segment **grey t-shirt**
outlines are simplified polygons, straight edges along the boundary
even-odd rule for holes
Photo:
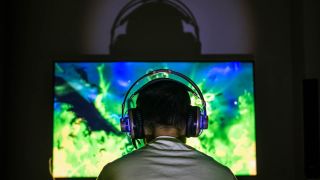
[[[236,180],[236,178],[228,168],[222,165],[210,157],[202,153],[183,143],[175,138],[167,136],[160,136],[150,143],[149,143],[144,147],[118,159],[106,165],[101,172],[97,179],[98,180],[129,180],[127,179],[136,180],[190,180],[196,179],[199,180]]]

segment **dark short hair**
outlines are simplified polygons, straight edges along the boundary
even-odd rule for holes
[[[185,128],[188,111],[188,109],[190,106],[190,97],[188,91],[188,87],[180,82],[172,80],[164,80],[160,81],[156,81],[146,85],[139,93],[137,100],[137,106],[141,111],[143,118],[145,127],[153,129],[158,126],[173,127],[181,130]]]

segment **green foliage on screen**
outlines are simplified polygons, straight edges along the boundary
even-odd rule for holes
[[[219,162],[227,166],[237,175],[256,175],[256,167],[255,112],[254,107],[253,72],[252,63],[227,62],[185,63],[164,63],[121,62],[105,63],[85,63],[55,63],[54,119],[53,144],[53,176],[58,177],[96,177],[106,164],[134,150],[129,135],[120,132],[119,120],[121,115],[121,106],[125,93],[133,82],[145,73],[153,69],[168,68],[183,73],[195,81],[202,91],[206,101],[209,120],[209,128],[203,132],[198,138],[188,138],[186,143],[211,156]],[[192,105],[201,105],[201,101],[196,96],[191,96]],[[159,77],[150,77],[148,80]]]

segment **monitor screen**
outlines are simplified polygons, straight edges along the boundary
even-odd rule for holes
[[[182,73],[192,79],[200,88],[206,101],[207,113],[209,117],[209,127],[196,138],[187,138],[187,144],[212,157],[217,161],[230,168],[235,175],[256,175],[256,149],[255,126],[254,78],[253,61],[239,61],[232,59],[225,61],[213,61],[207,60],[203,62],[181,61],[144,62],[125,60],[127,61],[93,61],[90,59],[78,62],[55,61],[54,67],[53,152],[53,167],[52,172],[54,177],[97,177],[104,165],[135,150],[127,133],[120,132],[121,105],[127,91],[134,81],[150,71],[162,68],[169,69]],[[191,88],[193,87],[183,80],[171,74],[160,73],[146,78],[134,87],[133,92],[152,79],[164,77],[172,78],[184,83]],[[192,105],[201,105],[201,101],[197,96],[190,94]],[[135,106],[134,100],[131,101],[131,106]]]

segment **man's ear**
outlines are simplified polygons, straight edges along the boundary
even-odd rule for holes
[[[149,128],[147,127],[144,127],[144,132],[145,136],[149,136],[153,135],[152,132],[153,131]]]
[[[179,129],[179,136],[185,136],[186,134],[186,127]]]
[[[153,132],[151,128],[144,127],[145,139],[145,143],[148,143],[155,139]]]

